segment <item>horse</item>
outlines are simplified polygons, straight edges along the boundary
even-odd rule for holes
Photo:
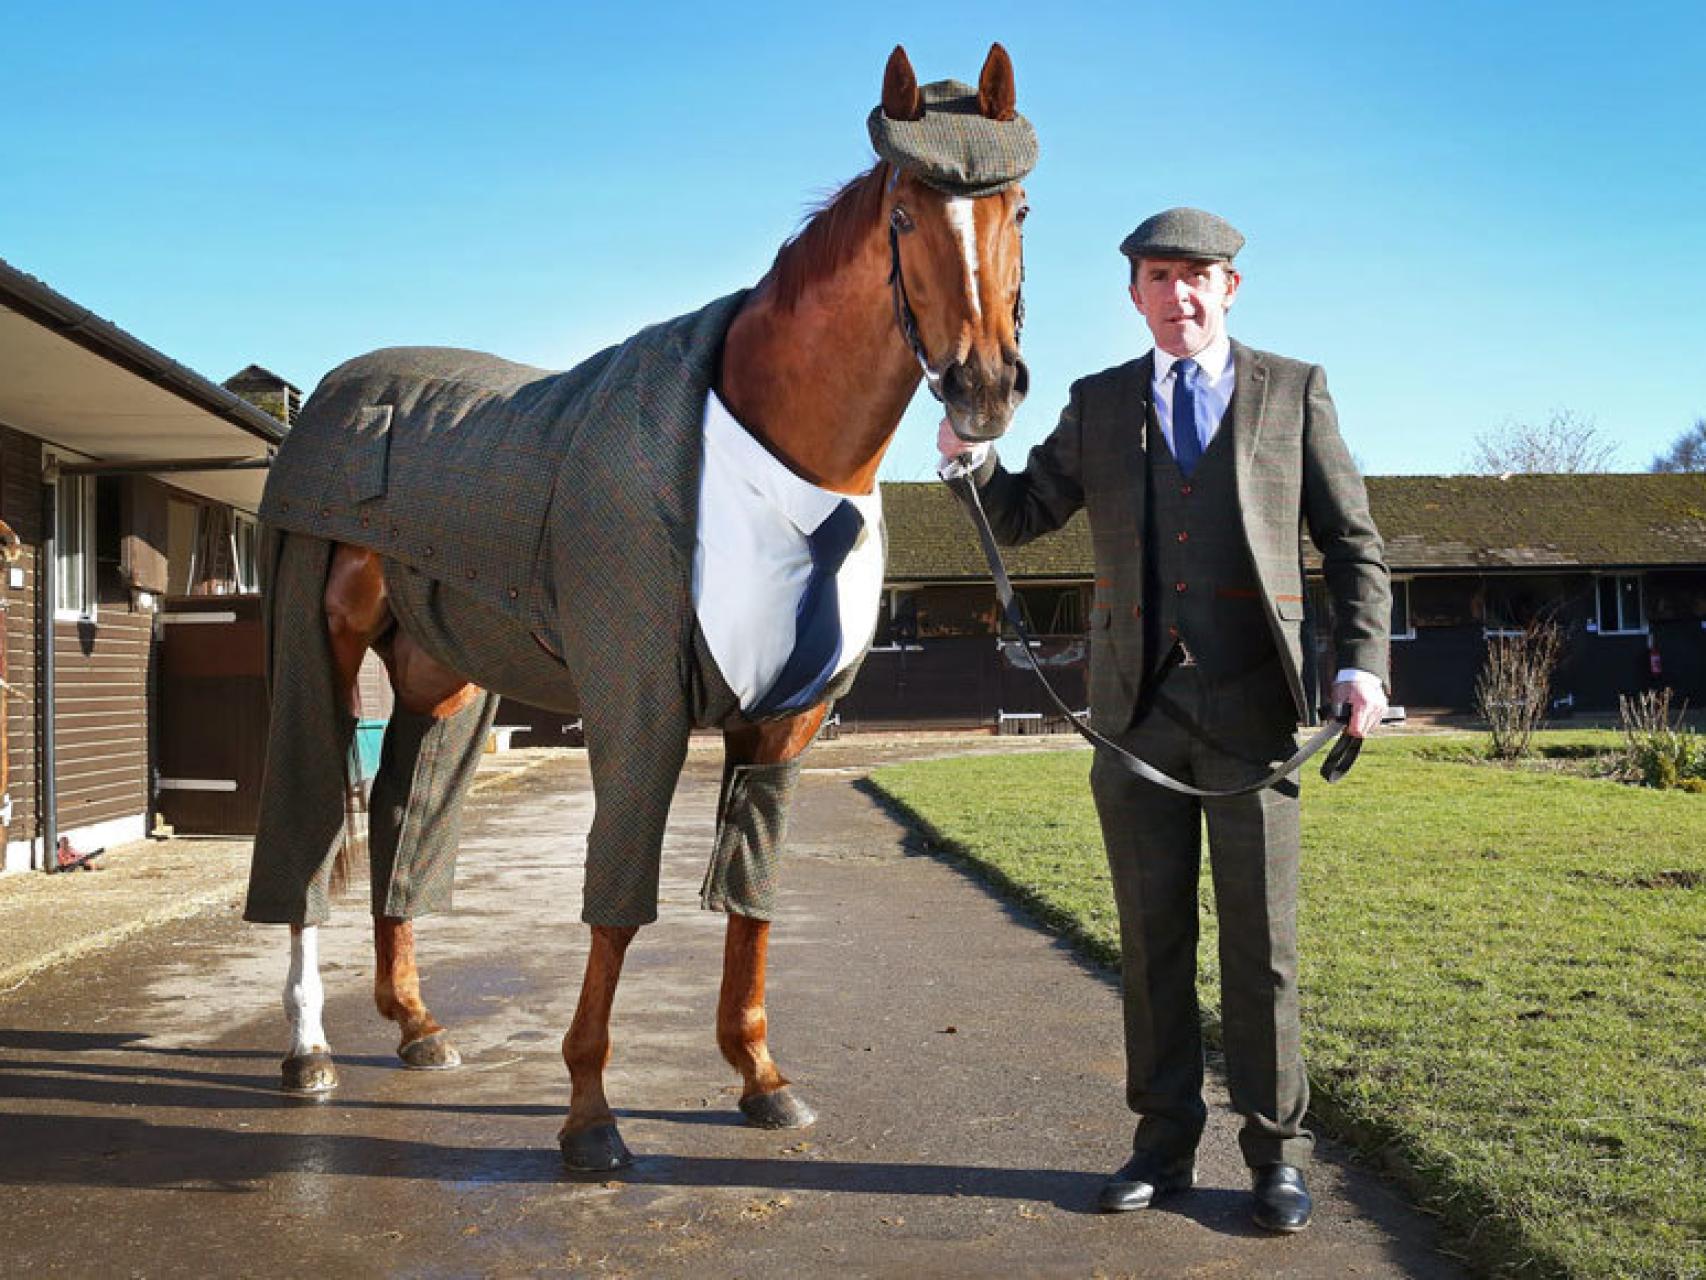
[[[730,316],[709,375],[715,395],[747,436],[796,477],[836,499],[874,495],[880,461],[921,381],[941,400],[955,429],[968,443],[1000,437],[1028,386],[1028,372],[1020,353],[1023,192],[1016,176],[994,191],[954,195],[906,164],[880,158],[828,199],[782,247],[758,285],[716,313]],[[399,594],[423,566],[448,579],[453,548],[413,545],[406,573],[371,510],[386,468],[404,466],[394,423],[407,418],[406,405],[348,408],[350,452],[327,463],[350,491],[350,534],[332,538],[322,598],[301,609],[274,598],[267,616],[275,634],[308,628],[325,643],[340,713],[353,713],[357,671],[371,648],[385,663],[400,711],[426,724],[449,724],[487,694],[525,694],[478,670],[478,659],[447,660],[464,636],[428,643],[425,625]],[[561,1046],[572,1094],[558,1141],[570,1170],[608,1170],[630,1162],[603,1085],[612,1046],[609,1020],[626,952],[640,925],[600,922],[588,904],[591,940],[577,1005]],[[743,1083],[739,1108],[750,1125],[801,1128],[816,1119],[768,1051],[765,999],[769,914],[729,905],[715,1040]],[[412,923],[375,898],[375,1005],[400,1028],[399,1056],[408,1068],[447,1069],[461,1058],[423,998]],[[598,680],[568,633],[532,632],[540,652],[580,683],[598,810],[635,814],[659,842],[669,791],[637,801],[601,764],[640,723]],[[283,997],[292,1040],[282,1071],[287,1092],[314,1096],[334,1089],[338,1078],[323,1024],[315,926],[297,913],[291,924],[291,963]],[[1031,126],[1016,114],[1013,63],[997,43],[987,54],[976,89],[949,81],[921,88],[903,47],[895,47],[884,70],[880,111],[887,122],[921,121],[946,85],[968,93],[955,101],[976,128],[1018,120],[1034,160]],[[828,696],[765,718],[724,717],[725,815],[733,806],[731,778],[792,777],[830,706]],[[274,467],[262,513],[275,546],[295,520],[281,475],[292,457],[288,439]],[[269,761],[262,801],[293,812],[306,806],[283,757]],[[559,383],[506,363],[499,410]],[[565,374],[606,395],[608,352]],[[464,354],[410,348],[404,359],[431,364],[442,383]],[[622,576],[623,563],[599,560],[595,549],[585,583]],[[678,774],[686,749],[684,732],[663,751]],[[470,497],[501,513],[508,494],[487,492]],[[336,399],[335,373],[314,397]],[[506,597],[520,611],[526,594],[511,586]],[[586,890],[600,829],[595,815]],[[785,816],[788,786],[772,794]],[[469,560],[469,581],[490,566]],[[606,548],[634,536],[618,529]],[[879,572],[868,609],[874,624]],[[323,867],[315,848],[304,865]],[[292,439],[313,414],[311,400]]]

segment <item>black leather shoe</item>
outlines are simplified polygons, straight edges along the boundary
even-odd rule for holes
[[[1292,1165],[1277,1163],[1253,1170],[1254,1224],[1266,1231],[1289,1234],[1303,1230],[1309,1223],[1312,1211],[1312,1202],[1301,1170]]]
[[[1196,1184],[1196,1173],[1193,1157],[1187,1157],[1180,1161],[1165,1161],[1150,1152],[1139,1152],[1108,1178],[1099,1192],[1098,1208],[1103,1212],[1127,1212],[1148,1207],[1157,1196],[1170,1192],[1189,1190]]]

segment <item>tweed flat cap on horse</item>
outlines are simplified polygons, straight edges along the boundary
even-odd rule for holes
[[[1145,257],[1186,259],[1210,261],[1231,261],[1245,244],[1245,238],[1234,227],[1214,214],[1188,207],[1177,207],[1156,214],[1142,222],[1120,245],[1121,253],[1133,260]]]
[[[1032,124],[1016,111],[1010,120],[994,120],[980,113],[978,90],[960,81],[949,79],[920,86],[923,114],[917,120],[897,120],[887,115],[879,104],[867,119],[872,145],[880,157],[919,176],[927,184],[954,196],[978,198],[999,192],[1023,179],[1037,163],[1038,145]]]

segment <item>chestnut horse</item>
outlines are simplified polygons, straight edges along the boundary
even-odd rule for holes
[[[881,459],[923,376],[942,400],[957,431],[970,442],[1002,434],[1028,383],[1018,347],[1024,193],[1018,185],[978,198],[953,197],[883,160],[828,201],[779,252],[772,268],[742,305],[728,330],[715,390],[737,421],[794,473],[826,491],[854,495],[872,492]],[[385,660],[400,706],[416,714],[451,715],[479,694],[474,685],[430,656],[391,616],[379,552],[339,544],[323,601],[340,688],[353,693],[364,653],[372,646]],[[611,1168],[627,1162],[602,1079],[611,1053],[610,1019],[624,956],[638,928],[594,926],[579,1001],[561,1050],[572,1081],[571,1105],[560,1138],[570,1168]],[[816,1117],[793,1091],[768,1050],[764,999],[769,922],[730,914],[715,1032],[720,1050],[743,1079],[741,1109],[751,1123],[767,1127],[803,1127]],[[375,915],[377,1009],[401,1027],[400,1055],[410,1067],[457,1066],[456,1051],[423,1000],[410,921]],[[294,1092],[323,1092],[337,1083],[320,1019],[322,1001],[313,927],[292,926],[293,956],[284,999],[293,1030],[290,1064],[312,1059],[316,1067],[296,1077]],[[792,760],[813,740],[828,708],[823,703],[790,717],[724,731],[726,754],[735,764],[772,764]],[[1012,62],[997,44],[987,57],[977,90],[978,110],[994,121],[1014,118]],[[882,110],[894,120],[916,120],[923,112],[919,86],[904,51],[896,47],[885,70]]]

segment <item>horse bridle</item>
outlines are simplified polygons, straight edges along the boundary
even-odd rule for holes
[[[940,386],[940,376],[931,367],[907,293],[899,246],[901,207],[897,205],[891,208],[889,219],[889,240],[891,252],[891,269],[889,277],[897,325],[920,367],[927,387],[938,402],[944,402]],[[1020,267],[1020,284],[1015,296],[1013,312],[1014,343],[1019,344],[1024,320],[1023,286],[1025,275],[1023,247],[1021,238]]]

